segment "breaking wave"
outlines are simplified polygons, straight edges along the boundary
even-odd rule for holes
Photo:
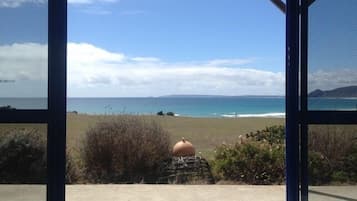
[[[225,114],[221,115],[222,117],[233,118],[252,117],[270,117],[279,118],[283,118],[285,117],[285,113],[264,113],[262,114]]]

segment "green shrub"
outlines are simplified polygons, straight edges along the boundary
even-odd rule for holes
[[[156,113],[158,114],[156,115],[160,116],[164,116],[164,115],[163,111],[160,111]]]
[[[87,131],[83,149],[82,150],[82,157],[84,162],[85,174],[89,182],[104,183],[136,183],[143,182],[150,183],[155,181],[158,174],[160,163],[170,156],[170,142],[168,133],[161,128],[156,122],[147,122],[138,117],[130,116],[121,116],[109,121],[99,123],[94,127]]]
[[[167,112],[166,115],[169,116],[175,116],[174,112]]]
[[[308,166],[309,184],[312,185],[318,185],[327,184],[331,181],[333,172],[332,169],[331,165],[326,157],[322,154],[318,152],[310,151],[308,155]]]
[[[283,183],[284,179],[284,147],[281,145],[271,145],[267,143],[261,142],[248,141],[241,144],[237,143],[232,146],[226,145],[222,145],[216,149],[216,153],[213,165],[213,169],[217,178],[217,179],[230,180],[251,184],[268,184]]]
[[[326,184],[334,182],[343,183],[353,183],[357,182],[357,131],[356,126],[323,125],[325,126],[311,126],[309,129],[309,150],[312,154],[309,154],[309,164],[312,166],[309,168],[310,180],[310,184],[315,185]]]
[[[343,159],[343,164],[342,171],[344,172],[344,176],[349,179],[345,180],[348,181],[350,183],[357,183],[357,145],[356,141],[354,145],[351,149]]]
[[[285,130],[283,126],[272,126],[262,130],[246,134],[246,141],[242,143],[238,143],[232,146],[224,145],[217,148],[214,161],[212,162],[214,173],[218,179],[230,180],[252,184],[256,184],[279,183],[283,181],[284,154],[285,134]],[[308,141],[309,154],[308,159],[308,165],[309,183],[312,185],[318,185],[336,183],[357,183],[357,131],[356,127],[348,126],[325,125],[323,126],[309,126]]]
[[[40,133],[38,129],[14,129],[0,134],[0,183],[21,184],[21,183],[36,184],[41,184],[46,183],[46,142],[44,133]]]
[[[340,126],[332,125],[328,126],[324,125],[325,126],[312,126],[309,128],[308,141],[309,142],[308,146],[310,151],[318,152],[322,154],[330,163],[334,169],[338,169],[342,168],[343,164],[341,163],[344,157],[348,155],[348,154],[353,148],[356,143],[357,131],[355,128],[351,127]]]
[[[280,125],[278,126],[273,126],[264,128],[266,129],[255,131],[257,132],[252,132],[248,134],[246,134],[246,138],[248,138],[252,139],[256,141],[265,141],[272,145],[275,144],[281,144],[285,142],[285,127]]]

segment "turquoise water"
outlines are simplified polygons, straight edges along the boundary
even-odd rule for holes
[[[67,104],[67,111],[76,111],[80,113],[95,114],[155,114],[159,111],[168,112],[173,112],[178,116],[203,117],[283,117],[285,112],[285,97],[269,97],[259,96],[255,97],[245,96],[241,97],[181,97],[137,98],[69,98]],[[311,98],[309,101],[309,109],[314,110],[357,110],[357,99],[325,98]],[[18,109],[47,109],[47,100],[42,98],[0,98],[0,105],[10,105]]]
[[[75,98],[69,99],[68,106],[68,110],[73,111],[84,112],[94,114],[101,114],[105,113],[110,114],[114,113],[115,114],[123,113],[128,114],[155,114],[159,111],[168,112],[173,112],[179,116],[204,117],[232,117],[246,115],[283,115],[284,111],[284,97],[217,97],[208,97],[206,98],[95,98],[91,99]]]

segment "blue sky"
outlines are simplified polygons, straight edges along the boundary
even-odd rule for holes
[[[284,36],[285,30],[284,15],[268,1],[255,0],[251,1],[241,1],[233,0],[213,1],[197,0],[193,1],[153,0],[149,1],[137,0],[122,0],[114,3],[95,3],[91,5],[73,5],[69,7],[68,27],[69,27],[69,41],[87,42],[111,51],[124,52],[129,55],[159,57],[165,61],[174,62],[178,61],[207,60],[219,58],[257,58],[258,68],[276,71],[282,71],[284,64]]]
[[[115,97],[158,96],[172,94],[263,95],[284,95],[285,87],[285,15],[268,0],[215,0],[209,1],[197,0],[193,1],[185,0],[68,0],[68,96],[73,97]],[[16,83],[2,84],[0,88],[7,89],[11,84],[12,90],[1,90],[4,96],[46,96],[47,65],[46,61],[47,45],[47,5],[46,0],[0,0],[0,23],[9,25],[0,27],[0,59],[0,79],[15,79]],[[349,4],[345,4],[336,10],[331,0],[316,5],[310,19],[312,25],[311,32],[310,58],[311,72],[311,89],[318,88],[327,89],[339,86],[347,79],[349,84],[357,84],[355,69],[356,57],[356,29],[351,29],[350,25],[356,26],[355,20],[356,1],[348,0]],[[344,80],[331,81],[340,73]],[[336,66],[344,68],[338,73],[334,72]],[[8,66],[12,66],[13,71],[8,71]],[[334,37],[342,34],[346,37]]]

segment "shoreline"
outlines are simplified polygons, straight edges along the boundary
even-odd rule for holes
[[[81,115],[96,116],[148,116],[169,117],[187,118],[202,119],[230,119],[251,118],[272,118],[285,119],[285,111],[284,113],[278,112],[267,113],[251,114],[225,114],[214,116],[193,116],[183,115],[176,113],[175,112],[173,116],[165,114],[163,115],[141,113],[109,113],[105,114],[101,113],[102,114],[90,113],[83,113],[76,111],[67,111],[67,114]]]

